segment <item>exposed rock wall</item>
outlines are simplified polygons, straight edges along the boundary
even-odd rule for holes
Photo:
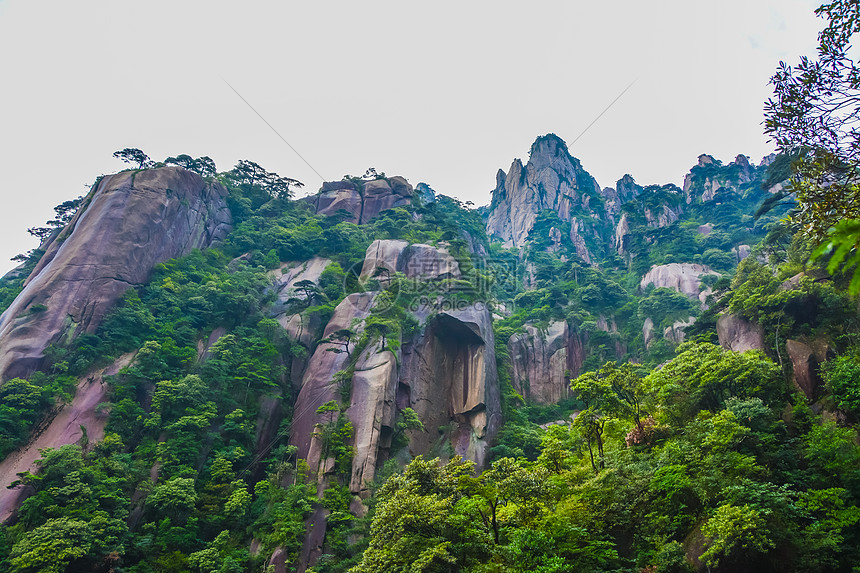
[[[525,333],[512,335],[508,342],[509,354],[511,358],[512,380],[515,389],[527,400],[540,404],[553,404],[569,396],[569,377],[578,376],[580,364],[575,364],[572,356],[568,351],[571,335],[566,321],[552,322],[544,332],[531,325],[525,325]]]
[[[291,442],[298,447],[298,457],[307,459],[312,468],[316,469],[320,462],[317,451],[315,457],[311,455],[312,438],[316,424],[324,422],[316,412],[318,408],[327,402],[338,398],[338,389],[332,382],[333,376],[347,365],[349,358],[346,352],[334,352],[327,349],[341,347],[328,343],[318,344],[303,376],[302,383],[296,402],[291,432]],[[376,293],[354,293],[346,297],[336,308],[323,333],[323,338],[340,329],[351,328],[356,331],[360,331],[362,322],[369,315]],[[354,350],[355,340],[350,345],[350,350]]]
[[[491,317],[486,307],[472,307],[462,310],[438,313],[426,326],[415,342],[404,346],[398,398],[398,407],[412,407],[424,424],[427,432],[411,432],[409,447],[415,455],[431,451],[439,436],[439,429],[448,425],[451,446],[454,452],[483,466],[486,462],[490,442],[498,430],[501,420],[501,409]]]
[[[823,382],[820,372],[822,363],[836,355],[825,341],[817,340],[808,343],[798,340],[788,339],[785,344],[786,351],[792,365],[793,381],[796,387],[805,395],[808,400],[814,400],[818,398],[823,387]]]
[[[698,163],[685,177],[683,189],[688,204],[698,200],[702,202],[708,202],[713,200],[720,189],[725,189],[736,192],[740,191],[741,187],[752,180],[754,169],[745,155],[739,155],[726,167],[735,167],[731,172],[735,176],[716,175],[708,174],[707,168],[718,163],[712,155],[703,154],[698,157]]]
[[[230,214],[226,204],[227,191],[223,186],[208,182],[192,171],[172,166],[135,172],[129,171],[105,177],[94,186],[84,206],[55,240],[46,245],[46,253],[27,281],[26,287],[0,318],[0,380],[29,375],[40,365],[43,350],[52,342],[95,330],[120,296],[130,287],[145,283],[154,264],[189,253],[193,248],[204,248],[225,237],[230,228]]]
[[[412,201],[413,189],[404,177],[396,176],[395,177],[372,180],[358,184],[352,181],[324,182],[318,194],[303,199],[312,205],[317,213],[330,216],[342,210],[346,211],[349,215],[346,220],[357,224],[366,223],[374,219],[384,210],[408,205]]]
[[[4,523],[14,516],[24,499],[31,493],[23,486],[7,489],[10,484],[18,478],[17,474],[26,471],[34,473],[38,470],[35,463],[41,457],[40,449],[55,448],[80,442],[85,432],[87,441],[93,443],[100,441],[104,435],[104,429],[108,419],[108,413],[96,411],[98,404],[108,401],[109,389],[104,377],[118,374],[119,370],[130,363],[134,353],[122,356],[109,366],[98,370],[80,378],[72,401],[61,406],[56,414],[42,431],[37,433],[27,445],[12,453],[0,462],[0,523]]]
[[[354,437],[355,455],[353,459],[350,486],[351,492],[364,496],[369,494],[367,486],[374,478],[377,465],[380,460],[380,454],[386,455],[391,444],[396,414],[395,398],[398,381],[398,365],[397,358],[390,350],[383,351],[378,343],[367,348],[357,360],[353,377],[351,401],[347,414],[354,427]]]
[[[738,352],[743,352],[749,350],[761,350],[765,348],[764,333],[760,326],[739,315],[731,314],[723,314],[718,318],[716,328],[720,345],[724,348]]]
[[[563,221],[572,221],[574,211],[580,209],[590,213],[596,206],[591,204],[592,198],[601,198],[601,190],[597,183],[582,167],[579,161],[571,156],[564,142],[553,134],[538,139],[532,146],[528,163],[524,166],[520,159],[515,159],[507,174],[499,170],[487,224],[488,235],[500,238],[507,246],[523,246],[541,210],[548,209],[555,210]],[[578,245],[577,254],[588,256],[587,248],[580,252],[584,245],[582,222],[577,220],[572,226],[570,239]]]
[[[367,249],[359,280],[365,281],[373,277],[385,279],[397,272],[403,273],[408,278],[428,280],[435,280],[449,278],[459,278],[461,275],[458,262],[451,256],[445,248],[422,244],[413,244],[400,240],[375,240]]]
[[[309,312],[305,310],[306,293],[300,289],[296,289],[296,284],[306,280],[318,285],[323,272],[331,262],[328,258],[314,257],[308,261],[300,263],[286,263],[279,269],[271,273],[275,283],[273,288],[277,291],[277,299],[273,306],[272,315],[286,331],[290,340],[301,345],[310,351],[315,343],[321,336],[324,325],[318,312]],[[308,362],[308,357],[292,356],[290,364],[290,378],[294,387],[300,388],[303,374]]]
[[[685,328],[692,325],[696,320],[696,318],[690,315],[686,321],[682,320],[675,321],[673,324],[665,328],[663,332],[663,338],[677,344],[679,344],[685,340]]]
[[[684,263],[671,263],[652,267],[643,277],[640,282],[640,289],[644,290],[648,285],[652,284],[657,288],[670,288],[686,295],[692,299],[697,299],[704,305],[704,300],[710,292],[708,289],[700,290],[702,283],[701,277],[708,275],[721,276],[705,265]]]

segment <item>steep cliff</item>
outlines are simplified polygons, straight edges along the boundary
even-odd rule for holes
[[[196,248],[204,248],[225,237],[230,229],[231,216],[226,204],[227,190],[220,185],[206,181],[197,174],[179,167],[163,167],[141,171],[126,171],[100,179],[87,197],[84,206],[61,233],[44,246],[45,254],[27,280],[24,290],[0,317],[0,380],[29,375],[40,365],[43,350],[52,342],[71,339],[83,332],[92,332],[120,296],[129,288],[144,283],[155,264],[187,253]]]
[[[370,222],[386,209],[406,206],[412,201],[413,189],[404,177],[395,176],[388,178],[380,178],[367,181],[357,180],[346,180],[334,182],[325,182],[317,194],[303,199],[313,206],[317,213],[325,215],[333,215],[339,211],[345,211],[345,220],[358,224]],[[429,197],[425,190],[423,197]]]
[[[588,261],[592,256],[588,246],[597,231],[591,224],[591,218],[600,216],[604,209],[600,188],[594,178],[585,171],[578,160],[570,155],[565,143],[555,135],[547,135],[537,139],[531,148],[529,159],[525,167],[519,159],[514,160],[507,174],[500,170],[497,175],[497,183],[493,193],[487,225],[488,236],[499,238],[507,246],[521,246],[525,244],[540,212],[544,210],[554,210],[562,221],[571,223],[570,239],[576,247],[578,256]]]

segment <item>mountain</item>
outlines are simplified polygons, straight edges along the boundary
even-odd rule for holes
[[[314,196],[292,200],[289,181],[247,161],[217,175],[161,164],[99,178],[70,221],[51,231],[20,267],[0,280],[0,481],[3,565],[14,571],[190,571],[611,570],[797,570],[831,552],[835,571],[856,557],[853,544],[817,543],[822,526],[831,539],[856,539],[859,457],[851,424],[860,411],[852,396],[853,342],[860,321],[844,277],[807,264],[809,241],[784,226],[785,205],[755,218],[753,213],[786,179],[786,158],[769,157],[756,167],[742,154],[727,164],[702,154],[682,185],[641,185],[627,174],[612,187],[601,187],[556,135],[536,139],[527,160],[498,173],[490,205],[476,209],[403,177],[374,172],[324,184]],[[731,542],[717,526],[739,531]]]

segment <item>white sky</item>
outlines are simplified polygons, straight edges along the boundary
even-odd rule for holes
[[[306,190],[316,191],[321,180],[223,83],[227,79],[327,180],[364,172],[367,167],[428,183],[439,192],[486,205],[499,167],[507,170],[514,156],[526,159],[531,142],[539,135],[552,131],[570,143],[633,80],[634,85],[570,150],[604,187],[629,172],[642,184],[680,182],[701,152],[728,161],[741,152],[757,161],[773,149],[762,134],[762,107],[771,92],[767,82],[781,58],[794,64],[801,54],[813,55],[821,20],[813,16],[819,0],[628,1],[434,2],[236,2],[0,0],[0,273],[14,266],[8,258],[37,245],[25,230],[52,218],[54,205],[81,194],[97,175],[124,167],[111,153],[124,147],[139,147],[158,160],[181,153],[211,156],[222,171],[244,158],[306,183]]]

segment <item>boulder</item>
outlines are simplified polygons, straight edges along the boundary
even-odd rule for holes
[[[361,183],[362,189],[355,183],[351,181],[325,182],[317,194],[303,199],[312,205],[316,213],[331,216],[341,210],[348,212],[350,216],[345,220],[355,223],[366,223],[374,219],[384,210],[408,205],[411,201],[413,192],[412,187],[404,177],[396,176],[394,177],[377,179]]]
[[[764,333],[760,326],[739,315],[733,314],[723,314],[718,318],[716,328],[720,345],[724,348],[738,352],[743,352],[749,350],[761,350],[765,349]]]
[[[683,320],[679,320],[675,322],[670,326],[664,329],[663,334],[663,338],[677,344],[679,344],[685,340],[685,328],[692,325],[696,321],[696,317],[690,316],[686,321]]]
[[[206,181],[195,173],[175,166],[139,171],[126,171],[100,179],[93,188],[79,211],[62,232],[44,246],[46,252],[27,280],[25,288],[0,318],[0,380],[29,375],[40,366],[43,351],[48,345],[61,339],[67,340],[84,332],[93,332],[126,289],[145,283],[155,264],[186,254],[196,248],[205,248],[224,238],[230,229],[231,218],[226,202],[227,190],[219,184]]]
[[[573,368],[569,359],[568,348],[570,335],[566,321],[551,322],[546,330],[540,330],[530,324],[525,326],[526,333],[512,335],[507,343],[511,360],[513,386],[523,397],[532,402],[540,404],[554,404],[569,396],[569,378],[578,375],[578,368]]]
[[[362,197],[355,184],[349,181],[340,181],[338,182],[325,182],[317,195],[311,196],[303,199],[314,207],[316,213],[328,216],[333,215],[339,211],[346,211],[350,215],[344,220],[354,223],[360,223],[362,208]]]
[[[375,276],[385,278],[385,274],[392,275],[396,272],[402,272],[407,278],[427,280],[432,280],[450,278],[459,278],[461,275],[458,262],[448,253],[447,249],[423,244],[417,244],[409,245],[406,241],[394,240],[376,240],[368,247],[359,280],[365,281]],[[378,269],[385,269],[386,273],[378,274]]]
[[[813,401],[819,396],[823,383],[820,373],[821,364],[835,355],[827,343],[819,340],[809,343],[790,339],[785,342],[785,348],[792,365],[793,381],[796,387],[805,395],[808,400]]]
[[[398,270],[403,273],[409,278],[427,280],[438,280],[450,278],[459,278],[461,275],[458,262],[448,253],[447,249],[423,244],[414,244],[404,248],[401,266]]]
[[[366,251],[366,253],[360,276],[360,281],[365,281],[376,276],[383,276],[385,275],[378,275],[378,269],[384,269],[389,275],[393,275],[402,266],[400,262],[404,249],[408,246],[409,242],[401,240],[386,240],[374,240]]]
[[[670,288],[686,295],[692,299],[700,299],[700,288],[702,284],[701,277],[707,275],[721,275],[704,265],[685,263],[671,263],[652,267],[643,277],[640,282],[640,290],[644,290],[649,284],[653,284],[656,288]]]

